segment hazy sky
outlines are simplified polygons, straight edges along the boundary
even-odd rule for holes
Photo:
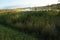
[[[39,6],[48,5],[49,4],[53,4],[57,3],[58,0],[0,0],[0,8],[13,6],[26,7]]]

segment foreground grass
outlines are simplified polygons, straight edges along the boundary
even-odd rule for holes
[[[4,26],[6,26],[6,28],[10,28],[6,30],[9,30],[11,28],[11,29],[14,29],[14,31],[12,32],[12,30],[11,31],[12,34],[8,34],[8,35],[12,35],[13,37],[12,37],[12,40],[14,39],[14,37],[15,37],[20,40],[21,39],[20,36],[17,35],[18,36],[18,38],[16,37],[16,34],[14,34],[15,32],[22,36],[24,35],[25,37],[22,38],[22,40],[29,40],[30,37],[30,40],[34,39],[35,40],[35,38],[38,38],[40,40],[41,38],[42,40],[59,40],[60,39],[60,19],[59,18],[60,18],[60,12],[48,11],[47,13],[46,11],[35,11],[33,12],[33,11],[29,12],[27,11],[27,12],[16,12],[16,13],[13,12],[13,13],[12,12],[5,12],[5,13],[2,13],[0,14],[0,24],[4,25]],[[21,34],[20,32],[24,32]],[[28,35],[32,35],[32,36],[28,36]],[[27,39],[24,39],[24,38],[27,38]],[[17,30],[19,30],[18,32]],[[13,36],[13,35],[15,35],[15,36]],[[25,35],[27,35],[26,37]],[[10,31],[9,32],[10,33]],[[22,35],[22,34],[24,34]],[[29,34],[27,35],[27,34]],[[25,34],[26,33],[26,34]],[[20,38],[20,39],[19,38]],[[36,40],[37,40],[37,39]]]
[[[14,30],[10,28],[8,28],[2,25],[0,25],[0,40],[37,40],[37,38],[34,38],[34,37],[23,32],[21,32]]]

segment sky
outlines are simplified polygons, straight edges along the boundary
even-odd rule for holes
[[[0,8],[2,8],[9,7],[7,8],[12,7],[30,7],[39,6],[43,6],[48,5],[55,4],[59,1],[57,0],[0,0]]]

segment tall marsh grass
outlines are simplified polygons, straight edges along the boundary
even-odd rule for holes
[[[60,33],[59,35],[60,31],[60,18],[59,20],[60,16],[60,12],[51,12],[47,11],[49,12],[43,11],[29,11],[31,12],[28,11],[26,12],[15,12],[17,13],[8,12],[0,14],[0,24],[2,24],[6,26],[10,26],[12,28],[18,29],[22,31],[27,32],[30,34],[34,32],[34,34],[35,32],[37,36],[38,34],[40,39],[42,36],[42,40],[43,38],[47,40],[48,40],[52,39],[50,40],[54,39],[53,40],[57,39],[55,40],[59,39],[58,40],[60,39]]]

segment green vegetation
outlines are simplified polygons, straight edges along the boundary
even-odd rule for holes
[[[47,11],[49,12],[45,11],[29,11],[31,12],[28,11],[24,12],[12,12],[14,13],[10,12],[0,13],[0,25],[1,23],[0,29],[1,33],[0,31],[1,35],[0,33],[1,36],[1,40],[4,40],[2,38],[4,38],[5,39],[4,36],[4,34],[7,39],[6,40],[41,40],[39,39],[44,40],[59,40],[60,38],[60,34],[59,36],[60,32],[60,18],[59,20],[60,16],[60,12],[56,12],[52,11],[53,12]],[[3,26],[2,27],[2,25],[3,25]],[[2,36],[3,36],[4,37],[2,37]]]
[[[6,10],[0,10],[0,40],[60,40],[60,7],[59,7],[60,4],[56,4],[56,5],[55,4],[50,6],[45,6],[45,7],[35,7],[31,9],[35,10],[35,11],[25,11],[25,12],[22,12],[20,11],[20,12],[13,11],[16,9],[10,10],[10,9],[6,9]],[[48,10],[49,9],[49,11],[36,11],[37,10],[39,9],[40,10],[40,9],[45,9]],[[18,10],[18,9],[17,9]],[[51,9],[51,10],[50,9]],[[52,9],[53,9],[53,10]],[[55,10],[55,11],[54,11]]]
[[[8,28],[4,26],[0,25],[0,40],[37,40],[37,38],[35,38],[29,35],[24,33],[25,32],[19,32],[10,28]]]

